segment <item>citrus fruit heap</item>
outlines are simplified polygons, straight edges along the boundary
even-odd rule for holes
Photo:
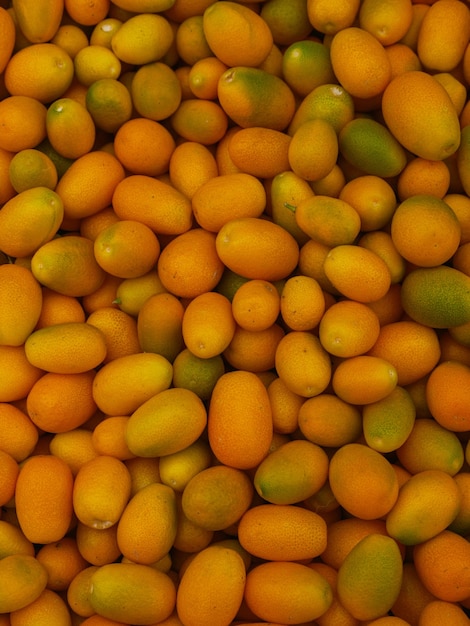
[[[287,626],[461,626],[470,624],[470,105],[470,5],[462,0],[1,0],[0,5],[0,626]]]

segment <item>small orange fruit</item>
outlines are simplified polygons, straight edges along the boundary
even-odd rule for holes
[[[92,396],[92,382],[95,374],[94,370],[88,370],[80,373],[68,374],[61,374],[49,372],[43,375],[32,387],[26,399],[26,408],[31,421],[40,429],[49,433],[69,432],[81,426],[92,417],[97,408]]]
[[[258,466],[254,476],[253,483],[258,494],[265,500],[274,504],[288,505],[301,502],[314,495],[326,482],[328,475],[328,457],[325,451],[319,446],[309,441],[299,440],[292,440],[282,445],[267,456]]]
[[[52,455],[37,455],[29,458],[22,467],[16,485],[15,500],[16,510],[20,527],[27,538],[34,543],[46,544],[61,540],[66,534],[72,521],[72,503],[73,475],[68,465],[62,460]],[[50,506],[51,501],[56,503],[53,511]]]
[[[253,217],[243,217],[230,220],[224,224],[217,234],[216,241],[216,251],[221,261],[231,270],[250,279],[259,279],[271,281],[286,278],[294,269],[298,261],[299,248],[295,238],[277,224],[265,219]]]
[[[97,236],[94,242],[94,252],[95,258],[101,267],[109,274],[123,278],[136,278],[149,272],[156,264],[160,251],[160,242],[152,229],[139,221],[131,220],[119,220],[119,221],[103,229]]]
[[[227,547],[213,545],[205,548],[196,554],[186,568],[179,583],[176,599],[177,614],[181,617],[182,623],[192,624],[192,626],[202,626],[213,620],[220,624],[230,624],[235,618],[242,603],[246,576],[245,564],[241,556],[234,550]]]
[[[391,80],[391,65],[382,43],[372,34],[366,30],[353,26],[339,30],[332,38],[330,50],[332,67],[342,86],[354,97],[366,99],[381,94]]]
[[[46,121],[47,136],[53,148],[61,155],[67,158],[75,159],[91,151],[94,145],[96,133],[93,119],[91,115],[83,104],[71,98],[59,98],[50,105],[47,112]]]
[[[389,461],[379,452],[361,443],[349,443],[336,450],[330,460],[329,471],[329,483],[334,495],[342,507],[353,516],[366,520],[378,519],[389,512],[397,500],[399,490],[397,477]],[[354,466],[359,470],[357,472],[353,471]]]
[[[356,441],[362,433],[362,426],[361,413],[358,407],[341,400],[338,396],[327,393],[322,393],[304,401],[298,412],[298,426],[301,432],[306,439],[320,446],[334,448]]]
[[[204,34],[212,51],[222,62],[231,67],[240,66],[255,67],[259,65],[266,59],[273,45],[273,37],[268,25],[263,19],[248,7],[237,3],[224,1],[211,4],[203,13],[203,24]]]
[[[307,398],[315,396],[323,392],[330,382],[332,365],[329,356],[317,337],[309,331],[290,331],[280,341],[276,349],[275,360],[275,365],[278,375],[292,392]]]
[[[280,313],[280,298],[279,293],[274,284],[268,281],[260,280],[248,280],[237,289],[232,299],[232,314],[237,324],[241,327],[247,330],[256,331],[265,330],[275,323]]]
[[[470,417],[462,391],[466,388],[468,379],[470,379],[470,367],[457,361],[446,361],[437,364],[428,377],[426,385],[426,398],[429,409],[435,420],[443,427],[453,432],[463,432],[468,430]]]
[[[360,541],[346,557],[339,569],[337,583],[337,592],[340,601],[353,616],[360,620],[368,620],[377,618],[387,613],[393,605],[398,596],[402,582],[403,560],[397,542],[390,537],[379,534],[371,534]]]
[[[74,374],[88,371],[98,366],[104,360],[106,353],[106,345],[104,336],[99,329],[85,322],[71,322],[44,327],[30,334],[25,343],[25,349],[26,355],[31,364],[46,371],[62,374]]]
[[[73,509],[79,521],[88,526],[95,528],[104,529],[112,526],[117,523],[128,501],[130,494],[130,474],[123,461],[113,457],[104,455],[98,455],[83,465],[79,470],[75,478],[73,486]]]
[[[42,304],[42,292],[39,283],[29,269],[10,263],[0,264],[0,299],[2,303],[0,317],[1,321],[0,346],[21,346],[34,329],[40,316]]]
[[[46,587],[47,581],[47,571],[38,561],[35,556],[20,554],[14,554],[5,556],[0,562],[0,572],[4,583],[0,595],[0,611],[7,614],[27,606],[32,602],[39,597]]]
[[[208,435],[211,449],[220,462],[226,465],[242,469],[255,468],[268,453],[271,442],[273,429],[271,408],[266,388],[255,373],[238,370],[225,373],[217,380],[212,393],[208,413]],[[257,421],[249,419],[256,407]]]
[[[307,623],[317,619],[327,611],[333,600],[333,592],[329,583],[324,577],[313,569],[304,564],[288,561],[269,561],[257,565],[248,571],[246,581],[244,599],[251,612],[259,619],[269,623]]]
[[[24,149],[33,149],[46,138],[46,122],[47,110],[46,106],[33,97],[22,95],[12,95],[6,97],[0,101],[0,121],[2,124],[2,135],[0,141],[0,147],[4,150],[16,153]]]
[[[218,232],[224,224],[233,219],[244,217],[259,217],[264,211],[266,204],[266,191],[260,180],[253,175],[244,172],[215,176],[206,181],[197,189],[192,197],[192,209],[199,226],[211,232]]]
[[[182,388],[168,388],[157,393],[140,405],[131,415],[126,430],[126,442],[131,452],[138,456],[145,457],[161,456],[179,451],[195,442],[202,433],[207,423],[207,411],[201,399],[192,391]],[[158,418],[159,430],[148,431],[150,424],[154,424],[156,414]]]
[[[378,401],[386,397],[397,386],[397,372],[395,367],[385,359],[380,357],[362,354],[357,356],[353,356],[342,361],[338,364],[332,375],[332,386],[335,393],[343,400],[352,404],[363,405]]]
[[[325,312],[321,319],[319,326],[319,338],[323,347],[331,354],[342,358],[356,356],[365,353],[373,347],[379,336],[380,324],[378,317],[372,309],[363,303],[352,300],[345,299],[332,304]]]
[[[324,261],[323,268],[326,276],[340,293],[350,299],[365,303],[373,302],[385,296],[391,285],[391,276],[387,265],[377,254],[364,248],[350,244],[336,246],[329,251]]]
[[[461,506],[461,493],[453,477],[441,470],[424,470],[410,477],[401,488],[396,502],[391,510],[387,515],[386,524],[388,534],[396,540],[405,545],[416,545],[434,537],[449,526],[455,518]],[[437,497],[441,505],[437,509],[433,504]]]
[[[181,503],[184,514],[190,521],[206,530],[214,531],[226,529],[235,524],[248,509],[252,501],[254,490],[251,482],[246,473],[240,469],[224,465],[213,465],[202,470],[190,479],[183,491]]]
[[[166,245],[161,252],[157,264],[157,269],[159,277],[164,287],[172,294],[178,297],[193,298],[207,291],[212,291],[221,278],[224,266],[223,261],[218,254],[215,234],[201,228],[194,228],[177,236]]]
[[[134,354],[121,356],[106,364],[97,372],[93,382],[93,396],[99,409],[107,415],[129,415],[152,396],[169,387],[172,379],[172,367],[170,363],[164,356],[151,352],[138,352]]]
[[[183,316],[182,327],[183,338],[186,346],[194,355],[203,358],[211,358],[220,354],[228,347],[234,335],[236,324],[232,312],[232,305],[229,299],[217,292],[206,292],[193,298],[186,308]]]
[[[192,213],[189,198],[166,182],[151,176],[140,174],[131,174],[118,183],[112,195],[112,205],[117,216],[122,220],[140,221],[151,229],[158,235],[175,235],[183,233],[189,230],[192,224]],[[159,210],[163,201],[167,210],[163,211]]]

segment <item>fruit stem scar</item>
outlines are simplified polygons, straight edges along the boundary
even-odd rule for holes
[[[297,207],[296,206],[291,204],[285,201],[284,206],[292,212],[295,213]]]

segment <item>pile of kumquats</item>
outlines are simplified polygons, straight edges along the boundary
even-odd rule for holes
[[[470,610],[470,100],[470,2],[454,0],[0,0],[0,626],[287,626],[468,626]]]

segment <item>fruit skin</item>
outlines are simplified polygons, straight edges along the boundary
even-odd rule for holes
[[[470,322],[470,277],[454,268],[445,265],[431,268],[419,268],[411,271],[405,278],[402,284],[401,297],[404,310],[413,320],[424,325],[436,328],[449,328]]]
[[[372,533],[361,540],[348,554],[339,569],[338,573],[337,590],[339,599],[345,608],[358,620],[370,620],[375,619],[385,614],[390,610],[398,596],[401,587],[403,566],[402,557],[398,545],[394,539],[384,535]]]
[[[344,125],[339,134],[339,151],[347,161],[368,175],[373,175],[385,178],[396,176],[403,170],[407,161],[406,154],[403,148],[387,127],[374,120],[366,118],[356,118]]]
[[[382,98],[382,113],[386,124],[393,135],[405,148],[417,156],[431,160],[442,160],[448,158],[458,149],[460,142],[460,125],[456,110],[449,96],[443,86],[432,76],[422,71],[417,70],[404,73],[392,79],[385,89]]]
[[[29,269],[15,264],[6,263],[0,266],[0,345],[7,346],[22,346],[33,330],[40,316],[42,305],[42,292],[39,283]]]
[[[24,36],[32,43],[45,43],[50,41],[56,33],[60,25],[64,10],[64,0],[12,0],[12,4],[19,27]]]
[[[184,572],[180,581],[178,589],[176,603],[178,615],[186,626],[204,626],[209,623],[220,624],[230,624],[235,617],[242,602],[246,576],[244,563],[240,554],[230,548],[215,545],[211,545],[197,553]]]
[[[14,554],[6,556],[0,560],[0,575],[2,582],[0,590],[0,612],[3,614],[18,610],[29,604],[39,597],[42,592],[46,587],[48,576],[47,571],[34,556],[21,554]]]
[[[96,570],[91,577],[91,583],[90,604],[97,614],[112,620],[124,620],[137,626],[144,626],[162,621],[170,616],[174,609],[176,598],[175,586],[169,576],[150,566],[140,564],[119,562],[104,565]]]

